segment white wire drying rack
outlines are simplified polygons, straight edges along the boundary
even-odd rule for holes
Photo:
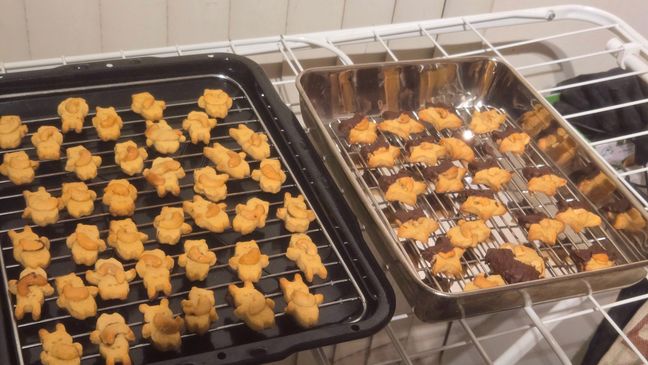
[[[568,5],[443,19],[285,36],[279,36],[87,55],[4,63],[0,62],[0,78],[7,73],[95,61],[106,61],[106,67],[114,67],[110,60],[152,56],[162,57],[220,52],[228,52],[249,56],[263,64],[287,105],[299,116],[299,103],[294,84],[296,75],[305,68],[315,65],[348,64],[369,59],[376,61],[397,60],[436,56],[449,57],[476,55],[498,56],[512,64],[543,94],[548,96],[570,88],[638,75],[648,82],[648,41],[621,19],[609,13],[590,7]],[[528,323],[482,334],[475,330],[472,319],[458,320],[464,336],[414,351],[407,345],[412,333],[421,326],[440,326],[417,323],[411,311],[402,301],[391,323],[382,332],[357,345],[361,352],[364,363],[403,364],[422,363],[441,352],[465,348],[475,350],[484,363],[514,363],[520,361],[533,346],[542,343],[555,354],[552,362],[570,364],[570,357],[552,331],[558,323],[598,313],[603,321],[608,321],[641,363],[648,363],[637,347],[607,313],[610,309],[648,298],[646,294],[620,301],[602,301],[598,294],[590,293],[581,297],[550,304],[531,303],[519,310],[510,311],[503,316],[523,316]],[[648,209],[645,192],[636,183],[646,185],[647,166],[623,167],[609,164],[621,180]],[[616,65],[626,70],[622,74],[554,87],[556,82],[583,73],[603,71]],[[320,363],[329,364],[340,360],[338,345],[316,350],[311,354]],[[648,99],[643,99],[563,116],[568,119],[646,103]],[[594,149],[648,134],[648,129],[640,132],[588,143]],[[495,358],[488,350],[487,342],[505,338],[511,342],[508,350],[500,351]],[[372,352],[384,339],[393,351],[376,359]],[[561,48],[559,52],[551,51],[566,44],[577,44],[581,46]],[[583,343],[589,337],[589,333],[583,335]]]

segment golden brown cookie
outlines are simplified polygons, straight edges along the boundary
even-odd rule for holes
[[[476,134],[481,134],[491,132],[499,129],[500,125],[506,121],[506,116],[495,109],[491,109],[483,112],[479,111],[475,111],[472,116],[470,124],[470,129]]]
[[[412,210],[407,210],[401,209],[394,212],[395,223],[398,225],[397,232],[397,237],[405,239],[413,239],[422,242],[427,242],[433,232],[439,228],[438,224],[434,219],[427,217],[421,208],[417,208]]]
[[[146,149],[142,147],[138,147],[136,143],[130,140],[120,143],[116,143],[114,148],[115,162],[120,167],[123,172],[129,176],[132,176],[136,174],[141,173],[144,167],[144,161],[148,156]]]
[[[415,205],[418,195],[422,194],[428,186],[422,182],[414,180],[410,173],[401,170],[401,171],[394,175],[388,176],[381,176],[379,182],[380,186],[385,193],[385,198],[389,201],[396,201],[410,205]]]
[[[31,218],[34,223],[40,226],[56,223],[59,217],[59,212],[63,207],[63,202],[59,199],[52,197],[50,193],[46,191],[45,187],[39,186],[36,192],[32,192],[25,190],[23,194],[26,204],[25,210],[23,211],[22,218]]]
[[[370,144],[375,142],[378,136],[376,131],[377,127],[376,123],[370,122],[366,116],[358,114],[348,119],[342,120],[338,126],[338,130],[342,136],[346,138],[348,143],[353,144]]]
[[[287,304],[285,309],[285,313],[294,318],[301,328],[309,328],[317,325],[319,318],[319,306],[323,301],[325,297],[321,294],[311,294],[308,287],[304,283],[300,275],[296,273],[292,282],[283,277],[278,280],[283,293],[284,299]]]
[[[174,261],[172,257],[166,255],[161,249],[145,250],[139,257],[138,261],[135,267],[137,273],[142,280],[147,291],[148,298],[151,300],[155,298],[160,290],[167,296],[171,294],[172,288],[170,280],[170,271],[174,266]]]
[[[62,132],[65,134],[72,130],[77,133],[81,133],[83,126],[85,117],[88,115],[89,110],[89,106],[83,98],[72,97],[66,99],[59,104],[57,110],[62,122]]]
[[[97,226],[78,223],[74,232],[66,238],[66,244],[69,249],[70,248],[74,262],[79,265],[84,265],[91,266],[97,261],[98,253],[106,250],[106,242],[100,238]]]
[[[69,214],[73,217],[78,218],[92,214],[94,210],[94,202],[97,197],[97,195],[95,191],[89,189],[87,185],[83,182],[74,182],[70,183],[62,183],[62,194],[60,200],[66,208]]]
[[[14,152],[4,153],[3,162],[0,166],[0,174],[8,177],[11,182],[17,185],[29,184],[35,180],[35,171],[39,165],[39,161],[30,160],[28,155],[23,151]]]
[[[99,138],[103,141],[113,141],[118,140],[121,135],[121,129],[123,126],[122,118],[118,115],[114,107],[110,107],[104,108],[100,107],[96,107],[96,111],[95,115],[92,119],[92,123],[95,128]]]
[[[550,246],[555,245],[558,235],[564,231],[564,225],[561,221],[547,217],[545,214],[537,213],[526,213],[518,212],[516,215],[517,220],[521,225],[525,226],[528,232],[528,237],[529,241],[538,240]]]
[[[175,196],[180,195],[180,190],[179,179],[185,178],[185,172],[182,166],[179,162],[168,157],[157,157],[153,162],[150,169],[144,169],[143,174],[145,178],[156,190],[159,197],[165,197],[169,193]]]
[[[461,204],[460,209],[463,212],[476,215],[483,220],[487,220],[494,216],[499,216],[506,213],[506,208],[498,201],[493,196],[492,192],[485,190],[475,190],[468,192],[469,195],[464,203]]]
[[[317,246],[308,235],[300,233],[292,234],[286,253],[287,258],[295,262],[297,266],[304,274],[307,281],[312,282],[315,275],[316,275],[322,279],[326,279],[328,272],[319,255]]]
[[[464,253],[464,249],[458,247],[454,247],[446,237],[439,237],[434,246],[427,248],[422,254],[426,260],[432,263],[432,268],[431,270],[434,275],[438,275],[442,274],[452,278],[460,278],[463,274],[463,268],[461,263],[461,259]]]
[[[396,164],[397,160],[400,155],[400,149],[395,146],[391,146],[384,137],[380,137],[373,143],[362,147],[359,153],[363,156],[369,168],[382,167],[392,167]]]
[[[464,291],[472,291],[482,289],[492,288],[506,285],[506,284],[501,276],[496,274],[487,276],[483,273],[479,273],[472,282],[467,283],[465,286]]]
[[[240,124],[235,128],[229,128],[229,134],[241,147],[243,151],[256,160],[262,160],[268,158],[270,155],[270,146],[268,142],[268,137],[265,133],[253,131],[244,124]]]
[[[597,246],[593,246],[586,249],[579,249],[571,251],[571,258],[581,271],[591,271],[608,268],[614,266],[614,261],[604,248]]]
[[[92,284],[97,285],[100,297],[104,300],[118,299],[123,300],[127,299],[130,289],[129,283],[136,277],[136,269],[124,270],[122,263],[114,258],[107,259],[98,259],[94,266],[94,270],[90,270],[86,271],[85,276],[86,280]]]
[[[555,218],[570,227],[574,232],[579,233],[585,229],[599,226],[602,222],[601,218],[597,215],[587,210],[584,205],[583,205],[578,202],[565,203],[561,201],[559,203],[559,211]]]
[[[208,145],[211,138],[211,130],[216,127],[217,123],[216,119],[211,118],[204,112],[193,111],[188,114],[187,118],[183,120],[182,127],[184,130],[189,132],[190,137],[192,144],[197,144],[201,142]]]
[[[230,257],[228,263],[231,269],[237,271],[239,279],[244,282],[258,282],[260,279],[262,274],[262,270],[269,265],[269,257],[261,252],[258,245],[254,239],[249,241],[241,241],[236,243],[234,256]]]
[[[463,191],[465,187],[463,181],[467,171],[465,168],[455,165],[449,161],[444,161],[436,166],[429,166],[423,169],[422,173],[424,177],[434,182],[435,186],[435,192],[440,193],[447,193]]]
[[[4,115],[0,117],[0,148],[5,149],[16,148],[21,144],[22,138],[28,133],[28,127],[23,124],[19,116],[15,115]]]
[[[236,215],[233,220],[232,223],[233,230],[242,234],[243,235],[251,233],[257,228],[261,228],[265,227],[266,220],[269,210],[269,202],[256,198],[251,198],[244,204],[238,204],[236,207]]]
[[[194,195],[193,201],[183,201],[183,208],[185,212],[192,217],[196,225],[211,232],[220,233],[226,229],[231,227],[229,218],[226,211],[227,207],[225,203],[213,203],[205,199],[198,195]]]
[[[528,181],[528,190],[531,192],[541,192],[548,196],[552,196],[556,194],[559,188],[565,186],[567,182],[566,180],[554,174],[552,169],[548,167],[533,168],[527,167],[522,170],[523,175]]]
[[[226,148],[218,143],[214,143],[212,147],[206,147],[203,149],[204,155],[216,165],[217,170],[228,174],[232,179],[241,179],[250,175],[250,168],[248,163],[245,159],[246,155],[243,151],[238,153]]]
[[[185,323],[188,331],[202,335],[207,333],[212,323],[218,319],[218,317],[215,306],[215,300],[213,291],[196,287],[192,287],[188,295],[188,299],[183,299],[180,304],[185,315]]]
[[[203,108],[211,117],[224,119],[227,115],[229,110],[232,106],[233,102],[232,98],[224,91],[220,89],[205,89],[202,96],[199,97],[198,103],[199,107]]]
[[[431,106],[420,110],[419,109],[418,114],[420,119],[432,125],[437,131],[441,131],[445,129],[456,129],[463,126],[463,122],[455,113],[450,111],[449,108],[440,106]]]
[[[181,317],[175,316],[169,306],[168,298],[162,298],[159,305],[139,304],[139,310],[144,316],[144,325],[142,328],[142,337],[145,339],[150,339],[154,347],[160,351],[179,351],[182,342],[181,333],[184,329],[184,322]]]
[[[576,143],[563,128],[556,128],[555,130],[546,132],[547,134],[538,139],[537,143],[539,148],[544,152],[547,153],[556,164],[562,167],[568,166],[574,159],[577,153]]]
[[[104,189],[104,193],[102,199],[103,204],[107,205],[111,215],[116,216],[132,216],[135,210],[135,201],[137,198],[138,193],[136,188],[125,179],[116,179],[110,181]]]
[[[43,236],[39,237],[29,226],[25,225],[23,231],[19,232],[12,230],[8,230],[8,235],[12,242],[14,259],[24,267],[27,268],[47,268],[51,258],[49,250],[50,246],[50,242],[48,238]]]
[[[527,111],[523,113],[519,120],[519,124],[525,132],[531,136],[536,136],[544,130],[550,127],[554,119],[548,109],[541,104],[537,103],[539,104],[534,105],[532,110]]]
[[[524,153],[527,145],[530,141],[530,136],[526,133],[521,131],[515,128],[510,127],[501,132],[497,131],[493,133],[493,138],[498,146],[499,151],[503,153],[509,152],[520,155]]]
[[[194,170],[194,191],[197,193],[202,194],[210,200],[214,202],[217,202],[226,198],[227,194],[227,187],[226,183],[230,176],[226,174],[217,174],[216,170],[208,165],[206,167],[200,168]]]
[[[474,248],[480,243],[489,239],[491,232],[488,226],[480,219],[472,221],[458,220],[457,225],[451,228],[447,231],[447,236],[453,246],[463,248]]]
[[[307,231],[310,223],[316,219],[315,213],[307,207],[304,195],[298,195],[294,197],[287,191],[284,195],[284,206],[277,209],[277,218],[284,221],[286,230],[292,233],[303,233]]]
[[[163,112],[166,107],[166,103],[162,100],[156,100],[150,93],[146,92],[141,93],[133,94],[131,107],[132,111],[136,113],[141,115],[144,119],[149,120],[161,120],[163,117]]]
[[[425,128],[415,117],[412,113],[404,112],[399,113],[397,112],[386,111],[382,113],[383,122],[378,123],[377,129],[381,131],[391,133],[401,138],[407,138],[412,134],[424,132]]]
[[[146,120],[146,129],[145,131],[146,143],[148,147],[154,147],[156,151],[162,154],[172,154],[178,151],[181,142],[185,142],[186,138],[183,134],[181,130],[174,129],[163,119],[156,122],[151,120]]]
[[[261,331],[268,328],[274,327],[275,323],[275,315],[273,311],[275,304],[273,300],[266,298],[262,293],[255,289],[253,283],[248,281],[243,283],[243,287],[238,287],[232,283],[228,287],[228,291],[233,299],[235,307],[234,313],[236,317],[245,322],[248,327],[256,331]]]
[[[55,126],[42,126],[38,128],[37,132],[32,135],[31,140],[32,143],[36,149],[37,155],[40,160],[56,160],[60,159],[61,152],[60,154],[61,145],[63,142],[63,136]]]
[[[123,259],[128,260],[138,259],[144,250],[144,241],[148,240],[148,235],[142,232],[139,232],[135,223],[131,218],[120,220],[114,220],[110,221],[109,234],[107,240],[108,245],[114,248],[119,256]]]
[[[578,182],[577,186],[578,190],[584,194],[588,198],[596,205],[602,205],[610,200],[616,190],[614,183],[609,179],[605,173],[593,169],[593,171],[586,171],[584,174],[585,178]]]
[[[20,275],[18,280],[9,280],[8,285],[8,289],[10,293],[16,296],[15,308],[14,312],[17,320],[21,320],[26,313],[31,313],[32,320],[37,321],[41,318],[42,306],[47,296],[51,296],[54,292],[54,288],[49,283],[45,270],[39,267],[35,268],[27,268],[21,271]]]
[[[199,240],[185,240],[184,245],[184,253],[178,257],[178,265],[185,268],[186,277],[191,281],[200,281],[205,280],[211,267],[216,264],[217,260],[216,254],[209,249],[205,240],[201,239]]]
[[[500,249],[507,249],[512,251],[516,260],[521,262],[532,267],[539,273],[539,277],[543,277],[545,270],[544,260],[538,254],[535,250],[526,246],[520,244],[507,243],[500,245]]]
[[[83,353],[83,348],[81,344],[77,342],[73,342],[73,338],[67,332],[65,326],[61,323],[56,323],[56,331],[50,332],[41,328],[38,333],[42,346],[42,351],[40,355],[40,360],[43,365],[67,365],[80,364]]]
[[[444,147],[449,158],[453,160],[459,160],[467,162],[471,162],[475,159],[475,155],[473,150],[467,143],[462,140],[458,138],[452,137],[441,138],[439,144]]]
[[[259,182],[260,187],[262,191],[275,194],[281,190],[282,185],[286,180],[286,175],[282,169],[280,161],[275,159],[263,159],[260,164],[260,168],[252,171],[251,176],[252,179]]]
[[[103,313],[98,318],[96,324],[96,329],[90,333],[89,339],[94,344],[99,346],[99,352],[105,360],[107,364],[111,365],[117,363],[121,363],[125,365],[131,364],[131,360],[129,354],[129,343],[135,341],[135,335],[128,325],[123,317],[118,313],[107,314]]]
[[[98,172],[98,167],[101,166],[102,160],[101,156],[93,156],[91,152],[85,147],[81,145],[68,148],[66,150],[67,159],[65,167],[65,171],[74,172],[80,180],[87,180],[95,178]]]
[[[613,222],[613,228],[620,230],[625,230],[631,232],[638,232],[643,231],[646,226],[646,221],[639,210],[631,206],[629,201],[625,199],[621,199],[602,208],[607,211],[607,215],[610,221]]]
[[[497,163],[494,159],[487,159],[482,161],[474,161],[469,164],[469,168],[473,174],[473,178],[472,180],[473,184],[481,184],[485,185],[494,191],[498,191],[511,180],[512,176],[511,172],[508,171],[499,167]]]
[[[156,230],[156,236],[158,243],[163,244],[174,245],[178,243],[182,235],[186,235],[192,231],[192,226],[184,222],[184,210],[180,207],[163,206],[161,210],[160,214],[155,217],[153,224]]]
[[[446,148],[436,143],[435,137],[430,136],[424,136],[408,142],[406,146],[409,151],[408,161],[414,163],[422,163],[428,165],[436,165],[439,159],[444,158],[448,156]]]
[[[97,287],[93,286],[86,286],[81,278],[74,273],[66,274],[55,278],[56,289],[58,296],[56,303],[59,308],[67,310],[72,317],[79,320],[83,320],[90,317],[95,317],[97,310],[97,306],[95,298],[98,293]]]

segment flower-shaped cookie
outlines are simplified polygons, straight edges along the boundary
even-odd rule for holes
[[[73,217],[78,218],[92,214],[94,210],[94,202],[97,196],[96,192],[89,189],[87,185],[83,182],[74,182],[70,183],[62,183],[62,190],[61,201],[67,209],[68,213]]]
[[[226,173],[235,179],[241,179],[250,175],[250,169],[249,165],[245,159],[246,155],[245,152],[241,152],[237,153],[223,146],[218,143],[214,143],[213,147],[205,147],[203,151],[205,156],[215,164],[217,170]]]
[[[84,265],[91,266],[97,261],[98,253],[106,250],[106,242],[100,238],[98,227],[94,225],[87,225],[78,223],[74,232],[67,237],[66,244],[68,248],[70,248],[74,262],[79,265]]]
[[[480,243],[486,241],[490,236],[491,232],[488,226],[480,219],[472,221],[458,220],[457,225],[451,228],[447,231],[447,236],[453,246],[463,248],[475,247]]]
[[[135,341],[135,335],[128,325],[123,317],[118,313],[107,314],[103,313],[99,317],[96,323],[96,329],[89,334],[90,341],[94,344],[99,346],[99,352],[104,358],[107,364],[123,363],[124,364],[131,364],[131,360],[129,354],[129,343]]]
[[[101,259],[97,260],[94,266],[94,270],[90,270],[86,271],[85,276],[86,280],[92,284],[97,285],[100,297],[104,300],[118,299],[125,300],[128,296],[130,289],[129,283],[136,277],[136,270],[132,269],[125,271],[121,262],[112,257],[108,259]]]
[[[558,220],[552,219],[541,213],[533,213],[519,212],[516,216],[518,223],[526,228],[528,232],[528,237],[529,241],[538,240],[550,246],[555,245],[558,235],[564,231],[564,224]]]
[[[464,248],[454,247],[446,237],[439,237],[436,242],[435,245],[424,250],[422,254],[426,260],[432,263],[432,268],[431,270],[434,275],[442,274],[452,278],[457,278],[462,276],[463,270],[461,259],[464,253]]]
[[[465,286],[464,291],[474,291],[474,290],[490,288],[507,285],[506,284],[503,279],[500,275],[489,275],[487,278],[484,273],[479,273],[472,282],[467,283]]]
[[[465,168],[455,165],[449,161],[444,161],[436,166],[429,166],[424,169],[422,173],[428,179],[433,181],[435,185],[435,192],[440,193],[458,192],[464,190],[464,184],[463,180],[467,171]]]
[[[211,267],[216,264],[217,260],[216,254],[209,249],[205,240],[201,239],[199,240],[185,240],[184,245],[184,253],[178,257],[178,265],[185,268],[187,278],[191,281],[200,281],[205,280]]]
[[[483,112],[479,111],[474,112],[470,124],[470,129],[476,134],[481,134],[491,132],[499,129],[500,125],[506,121],[506,116],[495,109],[491,109]]]
[[[269,265],[269,257],[261,252],[258,245],[254,239],[249,241],[241,241],[236,243],[234,256],[230,257],[228,264],[233,270],[237,271],[239,279],[244,282],[258,282],[260,279],[262,274],[262,270]]]
[[[148,240],[148,235],[138,231],[136,224],[129,218],[122,220],[114,220],[110,221],[109,232],[107,243],[116,250],[117,254],[123,259],[128,260],[138,259],[144,250],[144,241]]]
[[[243,287],[238,287],[232,283],[228,287],[228,291],[233,299],[235,307],[234,313],[236,317],[244,321],[248,327],[256,331],[260,331],[275,326],[274,301],[265,297],[262,293],[255,289],[252,282],[244,282]]]
[[[301,233],[296,233],[291,236],[286,253],[287,258],[295,262],[297,266],[304,274],[307,281],[312,282],[315,275],[316,275],[322,279],[326,279],[328,273],[326,268],[322,262],[317,246],[308,235]]]
[[[14,313],[17,320],[21,320],[26,313],[31,313],[31,316],[34,321],[40,320],[42,309],[46,296],[50,296],[54,293],[54,289],[49,283],[45,270],[41,268],[27,268],[21,271],[18,280],[9,280],[8,285],[8,289],[10,293],[16,296],[15,307]]]
[[[97,311],[97,306],[95,298],[98,293],[97,287],[93,286],[86,286],[81,278],[74,273],[66,274],[55,278],[56,289],[58,296],[56,303],[59,308],[67,310],[73,318],[80,320],[95,316]]]
[[[465,201],[461,204],[460,209],[463,212],[476,215],[483,220],[487,220],[494,216],[499,216],[506,213],[506,209],[504,205],[494,198],[492,191],[482,190],[467,191],[469,195]]]
[[[232,98],[224,91],[220,89],[205,89],[203,95],[199,98],[198,103],[199,107],[203,108],[209,115],[215,118],[225,118],[227,115],[229,110],[232,106],[233,102]]]
[[[37,155],[40,160],[58,160],[61,154],[60,151],[63,140],[63,136],[55,126],[42,126],[38,128],[37,132],[32,135],[31,140],[32,143],[36,149]]]
[[[10,152],[4,154],[3,162],[0,166],[0,174],[8,177],[11,182],[17,185],[28,184],[34,180],[35,176],[35,169],[39,166],[39,162],[37,161],[30,160],[28,155],[23,151],[19,151],[17,152]]]
[[[270,146],[268,142],[268,136],[264,133],[254,131],[243,124],[239,124],[236,128],[229,128],[229,134],[241,147],[243,151],[256,160],[262,160],[268,158],[270,155]]]
[[[116,216],[132,216],[135,210],[135,201],[138,195],[137,189],[125,179],[116,179],[110,181],[104,189],[104,193],[102,199],[103,204],[107,205],[111,215]]]
[[[163,206],[161,210],[160,214],[155,217],[153,225],[156,229],[156,236],[159,243],[164,244],[174,245],[178,243],[182,235],[190,233],[192,230],[192,226],[184,222],[184,212],[182,208],[178,207]]]
[[[358,114],[356,114],[351,118],[341,121],[338,127],[339,132],[346,138],[349,143],[354,144],[370,144],[375,142],[378,136],[376,131],[377,127],[376,123],[370,122],[366,116]]]
[[[80,180],[88,180],[97,177],[98,168],[102,162],[102,158],[99,156],[93,156],[89,150],[85,147],[80,145],[79,146],[71,147],[66,149],[67,159],[65,167],[65,171],[74,172]]]
[[[197,144],[201,142],[208,145],[211,138],[211,130],[216,127],[217,123],[216,119],[211,118],[204,112],[193,111],[188,114],[187,118],[183,120],[182,127],[183,129],[189,132],[190,137],[192,144]]]
[[[20,117],[16,115],[5,115],[0,117],[0,148],[4,149],[15,148],[19,146],[23,137],[28,133],[28,127],[22,124]]]
[[[206,334],[212,323],[218,319],[215,306],[214,291],[196,287],[192,287],[188,295],[188,299],[183,299],[181,302],[181,306],[185,316],[185,323],[188,331],[196,333],[200,335]]]
[[[452,137],[441,138],[439,144],[445,148],[447,153],[448,157],[453,160],[459,160],[467,162],[471,162],[475,159],[475,155],[473,150],[467,143],[462,140],[458,138]]]
[[[95,128],[99,138],[103,141],[107,141],[116,140],[120,137],[123,124],[122,118],[117,113],[114,107],[110,107],[104,108],[100,107],[96,107],[96,114],[92,119],[92,123]]]
[[[214,203],[207,200],[198,195],[195,194],[192,201],[183,201],[183,210],[192,217],[196,225],[211,232],[220,233],[231,226],[229,218],[226,212],[226,203]]]
[[[511,172],[501,168],[494,159],[487,159],[482,161],[474,161],[469,164],[469,168],[473,174],[473,178],[472,182],[475,184],[482,184],[487,186],[494,191],[498,191],[511,180],[512,176]]]
[[[180,163],[168,157],[159,157],[154,160],[150,169],[146,169],[143,171],[143,175],[150,184],[155,187],[159,197],[165,197],[168,192],[175,196],[179,196],[180,190],[179,179],[185,177],[185,172]]]
[[[385,198],[389,201],[397,201],[405,204],[412,205],[416,205],[417,196],[424,192],[427,186],[425,183],[413,179],[413,177],[407,171],[401,171],[396,174],[388,176],[381,176],[380,179],[379,184],[385,193]]]
[[[509,127],[502,132],[494,132],[493,136],[500,152],[505,153],[509,152],[520,155],[524,153],[527,145],[530,141],[530,136],[526,133],[518,129]]]
[[[440,145],[435,143],[436,141],[434,137],[430,136],[425,136],[409,142],[406,146],[409,151],[408,161],[414,163],[422,163],[428,165],[436,165],[439,159],[447,157],[446,148]]]
[[[382,114],[383,121],[378,124],[378,130],[391,133],[402,138],[407,138],[412,134],[424,132],[425,128],[424,125],[419,122],[411,113],[405,112],[400,113],[396,112],[386,111]]]
[[[602,222],[601,218],[597,215],[587,210],[584,205],[580,204],[579,202],[565,203],[561,201],[559,203],[559,211],[555,218],[570,227],[577,233],[579,233],[585,229],[599,226]]]
[[[146,92],[141,93],[133,94],[131,107],[132,111],[136,113],[141,115],[144,119],[149,120],[161,120],[163,117],[163,112],[166,107],[165,101],[161,100],[156,100],[150,93]]]
[[[303,233],[307,231],[311,221],[314,221],[316,217],[314,211],[308,209],[303,195],[298,195],[294,198],[288,191],[284,195],[284,205],[277,210],[277,217],[285,222],[285,229],[292,233]]]
[[[269,210],[269,203],[255,197],[250,199],[244,204],[238,204],[236,207],[236,215],[232,222],[233,230],[243,235],[251,233],[257,228],[261,228],[265,227],[266,220]]]
[[[535,250],[526,246],[519,244],[505,243],[500,246],[500,249],[508,249],[513,251],[516,260],[533,267],[539,274],[540,277],[543,277],[545,269],[544,261],[538,254]]]
[[[186,137],[183,135],[181,130],[174,129],[163,119],[156,122],[149,120],[146,121],[146,129],[145,131],[146,143],[148,147],[153,146],[156,150],[158,152],[162,154],[171,154],[177,152],[180,146],[180,142],[186,141]]]
[[[62,132],[67,133],[72,130],[77,133],[81,133],[83,126],[85,117],[88,115],[89,107],[85,100],[82,98],[71,97],[73,98],[67,98],[58,105],[58,113],[61,118],[62,124]]]
[[[31,218],[34,223],[40,226],[44,226],[55,223],[59,217],[59,212],[63,207],[63,202],[59,199],[55,198],[41,186],[37,190],[36,192],[32,192],[25,190],[23,194],[26,204],[25,210],[23,211],[22,218]]]
[[[280,161],[273,159],[263,159],[260,164],[260,168],[252,171],[251,176],[252,179],[259,182],[260,187],[262,191],[275,194],[279,192],[283,183],[286,181],[286,175],[282,169]]]
[[[83,353],[83,348],[81,344],[77,342],[73,342],[73,338],[67,332],[63,323],[56,323],[56,331],[49,332],[45,329],[41,328],[38,333],[42,346],[42,351],[40,355],[40,360],[43,365],[57,365],[80,364]]]
[[[522,170],[523,175],[528,181],[528,190],[531,192],[541,192],[548,196],[552,196],[556,194],[559,188],[565,186],[567,182],[566,180],[554,174],[554,172],[551,168],[547,167],[533,168],[535,167],[527,167]]]
[[[162,351],[179,350],[181,345],[181,332],[184,328],[184,321],[178,316],[174,317],[173,313],[169,307],[168,299],[162,298],[159,305],[139,304],[139,310],[144,316],[144,320],[145,324],[142,328],[142,336],[145,340],[150,338],[153,345],[157,350]]]
[[[391,146],[384,137],[379,137],[374,143],[364,146],[360,149],[360,153],[370,168],[381,167],[393,167],[396,163],[397,159],[400,155],[400,149],[395,146]]]
[[[194,191],[197,193],[202,194],[212,201],[217,202],[226,198],[227,194],[227,185],[225,184],[229,178],[229,175],[225,174],[218,174],[214,168],[208,166],[194,170]]]
[[[144,161],[148,156],[146,149],[142,147],[138,147],[136,143],[130,140],[128,141],[115,144],[114,151],[115,159],[115,163],[119,165],[122,171],[127,175],[132,176],[138,173],[141,173],[144,167]]]
[[[49,250],[50,246],[50,242],[48,238],[43,236],[41,237],[34,233],[30,227],[26,225],[21,233],[13,230],[8,230],[8,235],[12,242],[14,259],[24,267],[27,268],[47,268],[50,262],[51,256]]]
[[[463,122],[455,113],[450,111],[448,108],[439,106],[431,106],[418,111],[419,119],[425,122],[430,123],[437,131],[441,131],[445,129],[456,129],[463,126]]]
[[[302,280],[301,275],[295,273],[293,282],[283,277],[278,280],[283,293],[284,299],[287,304],[285,310],[286,314],[291,315],[302,328],[309,328],[314,326],[318,323],[319,317],[319,306],[323,301],[325,297],[321,294],[311,294],[308,288]]]
[[[433,219],[426,216],[424,211],[420,208],[418,208],[411,210],[407,210],[401,209],[394,212],[395,223],[398,225],[397,232],[397,237],[405,239],[413,239],[422,242],[427,242],[434,231],[436,231],[439,227],[438,223]]]
[[[166,255],[161,249],[145,250],[140,256],[135,267],[137,273],[142,280],[147,291],[148,298],[151,300],[155,298],[160,290],[167,296],[171,294],[172,289],[170,279],[170,271],[174,266],[174,261],[172,257]]]

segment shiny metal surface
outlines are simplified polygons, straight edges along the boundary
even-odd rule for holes
[[[646,232],[630,235],[613,229],[600,208],[603,204],[625,197],[646,216],[645,212],[626,188],[617,182],[592,150],[534,89],[506,63],[493,58],[472,57],[452,60],[431,60],[310,69],[302,73],[297,80],[303,116],[312,137],[324,155],[328,167],[350,202],[372,243],[382,255],[418,316],[424,321],[446,320],[512,308],[526,304],[585,294],[588,287],[595,291],[632,284],[645,276],[644,266],[648,255],[646,248]],[[400,169],[407,169],[420,177],[420,167],[403,161],[396,168],[369,168],[359,152],[359,146],[350,144],[336,132],[338,123],[356,113],[364,113],[377,122],[382,111],[416,111],[428,103],[450,104],[467,125],[474,111],[495,108],[507,115],[507,125],[521,127],[533,137],[525,155],[518,156],[494,152],[501,167],[514,172],[513,180],[496,196],[508,206],[509,214],[489,220],[488,224],[492,231],[491,239],[466,253],[462,260],[464,275],[460,280],[431,274],[430,263],[419,254],[464,216],[459,210],[454,194],[443,196],[429,188],[417,204],[442,226],[427,243],[398,239],[394,232],[395,225],[386,217],[398,206],[385,200],[377,182],[379,176],[393,174]],[[529,243],[545,261],[545,278],[538,280],[471,292],[463,292],[463,286],[479,272],[490,272],[484,258],[487,249],[496,247],[505,242],[527,243],[526,230],[517,224],[510,212],[532,209],[553,216],[557,210],[556,199],[527,192],[525,180],[519,171],[525,166],[549,166],[559,174],[569,179],[575,172],[597,168],[607,175],[614,192],[609,196],[583,195],[573,180],[559,190],[558,197],[567,201],[582,201],[603,218],[604,225],[577,234],[568,230],[554,247],[535,242]],[[569,257],[570,250],[587,248],[598,244],[616,255],[616,267],[594,272],[580,272]],[[551,125],[564,128],[570,136],[561,144],[574,147],[574,157],[565,161],[557,151],[541,150],[536,143],[545,128],[534,128],[532,119],[544,119]],[[489,135],[473,136],[465,126],[463,136],[481,147],[475,149],[478,159],[493,152],[483,146],[494,145]],[[405,140],[385,135],[391,144],[404,149]],[[438,132],[428,125],[425,133],[437,137],[449,136],[449,132]],[[465,181],[467,187],[481,188],[472,184],[469,175]]]

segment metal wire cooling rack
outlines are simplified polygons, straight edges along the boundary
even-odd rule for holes
[[[648,80],[648,41],[620,18],[595,8],[573,5],[567,5],[469,16],[286,36],[279,36],[188,45],[6,63],[0,63],[0,74],[30,69],[93,61],[106,61],[106,67],[113,67],[109,60],[146,56],[164,57],[187,54],[208,54],[214,52],[230,52],[272,62],[278,59],[284,62],[277,67],[271,64],[263,65],[286,103],[299,116],[299,104],[294,84],[295,76],[308,65],[351,64],[359,60],[403,60],[433,56],[446,57],[484,54],[500,57],[508,61],[519,71],[544,95],[550,96],[564,90],[585,85],[593,85],[615,79],[638,76]],[[648,293],[618,301],[612,295],[590,293],[582,297],[548,304],[530,303],[522,309],[491,316],[457,321],[464,333],[458,334],[454,331],[447,342],[434,342],[427,336],[422,346],[412,346],[417,334],[444,336],[445,325],[418,324],[406,304],[401,302],[391,323],[383,332],[363,341],[332,346],[296,356],[288,361],[300,362],[305,356],[320,363],[369,363],[392,364],[433,363],[445,353],[443,363],[451,356],[455,361],[494,363],[515,363],[524,358],[526,363],[570,363],[579,347],[559,339],[563,333],[553,331],[559,324],[579,320],[579,325],[593,323],[582,330],[591,332],[597,321],[607,321],[641,363],[648,361],[606,311],[648,299]],[[645,166],[613,166],[619,178],[647,208]],[[625,69],[621,74],[557,86],[556,82],[579,74],[603,71],[616,65]],[[648,98],[565,115],[566,120],[648,102]],[[648,130],[588,143],[592,148],[599,148],[648,134]],[[490,320],[497,322],[513,317],[524,318],[505,328],[491,325],[485,332],[482,325]],[[351,45],[372,45],[373,55],[354,54]],[[536,346],[542,355],[531,359],[527,356]],[[401,50],[397,42],[407,38],[407,53]],[[447,37],[450,33],[459,34],[462,40],[458,43]],[[559,48],[560,52],[547,54],[548,45]],[[579,340],[581,344],[589,334],[580,333]],[[569,47],[569,41],[586,47]]]

